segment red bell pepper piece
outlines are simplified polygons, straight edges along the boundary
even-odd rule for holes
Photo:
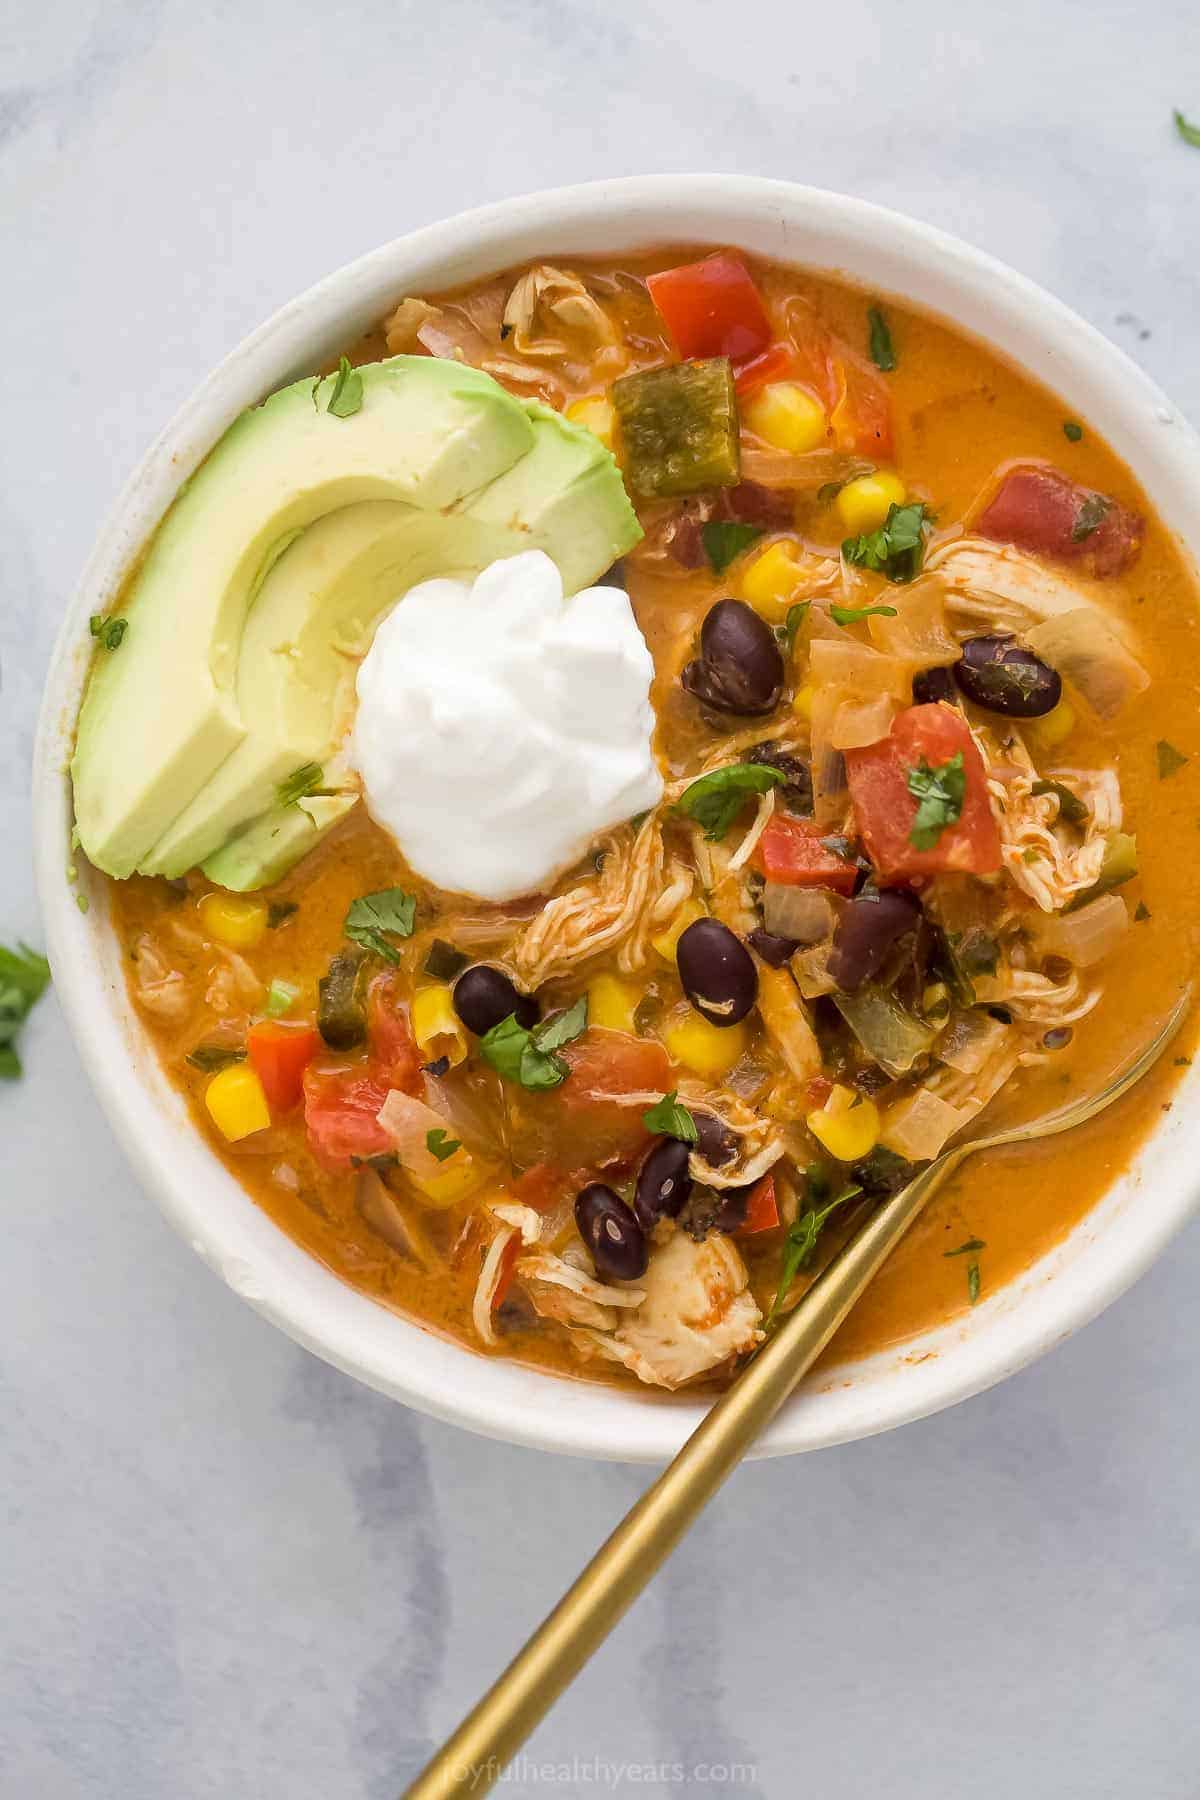
[[[950,872],[987,874],[1001,867],[1001,842],[988,797],[984,765],[963,717],[955,708],[940,703],[915,706],[898,714],[888,737],[875,744],[845,753],[848,782],[859,831],[867,853],[883,882],[903,881],[917,875]],[[932,847],[920,849],[910,840],[919,803],[908,787],[908,775],[923,763],[933,770],[944,766],[961,752],[966,787],[959,819],[945,826]]]
[[[719,253],[694,264],[684,265],[648,277],[647,286],[678,350],[684,360],[727,357],[733,362],[744,362],[766,350],[771,338],[771,327],[757,288],[745,265],[733,254]]]
[[[747,1236],[776,1228],[780,1223],[773,1173],[767,1172],[752,1188],[747,1198],[746,1213],[736,1235]]]
[[[853,893],[858,877],[858,867],[828,846],[820,829],[811,821],[777,813],[770,819],[754,851],[752,860],[768,881],[787,885],[827,887],[844,894]]]
[[[314,1027],[265,1019],[252,1024],[247,1035],[248,1057],[260,1081],[272,1115],[289,1112],[299,1103],[302,1096],[304,1072],[318,1049],[319,1035]]]

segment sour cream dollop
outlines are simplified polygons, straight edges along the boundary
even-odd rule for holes
[[[357,675],[358,709],[350,749],[372,817],[392,834],[412,869],[440,887],[497,902],[536,892],[584,855],[598,834],[659,802],[664,786],[650,745],[655,721],[648,695],[654,667],[626,594],[615,588],[593,587],[564,600],[559,570],[544,552],[532,551],[493,563],[472,584],[442,577],[415,585],[384,620]]]

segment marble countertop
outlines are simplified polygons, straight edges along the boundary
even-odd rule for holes
[[[0,31],[4,353],[0,480],[0,937],[40,939],[30,868],[27,790],[35,708],[57,620],[101,515],[143,447],[210,365],[283,299],[380,240],[479,201],[562,181],[643,170],[730,169],[793,177],[888,203],[971,238],[1053,289],[1127,349],[1200,419],[1200,156],[1173,138],[1170,108],[1200,109],[1200,33],[1186,0],[910,4],[624,0],[441,0],[198,6],[163,0],[12,0]],[[0,1799],[391,1800],[646,1482],[644,1470],[586,1466],[475,1440],[364,1392],[272,1331],[211,1276],[135,1188],[50,999],[27,1032],[27,1079],[0,1093],[5,1234],[1,1263]],[[512,1791],[896,1800],[1194,1796],[1199,1748],[1197,1538],[1200,1235],[1191,1230],[1106,1317],[1036,1367],[968,1405],[880,1440],[738,1473],[655,1585],[536,1735]]]

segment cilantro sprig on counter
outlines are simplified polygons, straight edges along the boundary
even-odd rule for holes
[[[21,1077],[22,1065],[15,1046],[17,1037],[28,1016],[50,983],[50,969],[47,959],[21,942],[15,950],[0,945],[0,1078],[11,1080]]]

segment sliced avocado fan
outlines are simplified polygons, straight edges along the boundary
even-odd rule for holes
[[[354,666],[386,611],[415,582],[444,573],[471,577],[496,558],[542,547],[558,564],[568,593],[593,581],[641,535],[614,460],[593,435],[538,403],[518,401],[485,374],[447,359],[400,357],[362,368],[362,405],[346,417],[328,413],[335,377],[293,384],[238,420],[176,497],[121,607],[130,624],[118,651],[98,655],[81,711],[73,769],[79,841],[92,862],[117,878],[139,871],[177,876],[198,864],[219,884],[244,890],[278,879],[349,809],[354,796],[331,795],[280,806],[277,791],[298,768],[333,757],[352,717]]]

